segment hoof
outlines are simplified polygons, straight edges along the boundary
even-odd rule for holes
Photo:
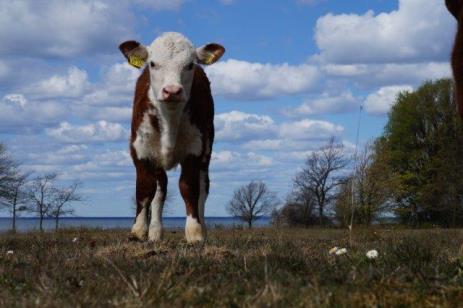
[[[137,241],[145,241],[147,240],[148,230],[146,227],[139,227],[136,225],[135,224],[132,228],[129,238],[129,239]]]
[[[190,216],[187,217],[185,232],[186,239],[188,243],[194,243],[203,242],[205,239],[206,230],[204,226],[203,225],[199,223],[197,219]]]
[[[140,239],[135,235],[131,233],[128,236],[128,241],[135,242],[140,242],[144,240]]]
[[[163,238],[163,232],[164,234],[162,227],[153,227],[149,229],[148,236],[148,240],[152,242],[157,242],[162,240]]]

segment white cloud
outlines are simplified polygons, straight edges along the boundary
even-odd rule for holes
[[[290,110],[286,110],[284,113],[291,116],[307,115],[322,114],[335,113],[348,112],[354,110],[359,104],[358,100],[354,96],[349,90],[338,95],[332,95],[328,93],[323,93],[318,97],[311,99],[307,99],[298,107],[294,109]]]
[[[423,0],[399,0],[399,9],[391,12],[375,15],[373,11],[369,11],[363,15],[352,14],[326,15],[318,19],[316,26],[315,40],[321,52],[320,56],[325,62],[346,64],[353,63],[379,63],[411,61],[445,61],[448,57],[454,33],[454,20],[448,13],[441,0],[427,0],[425,6]]]
[[[231,111],[233,112],[219,114],[215,117],[216,135],[218,142],[224,141],[245,142],[243,147],[248,149],[255,150],[261,149],[266,150],[290,147],[299,147],[301,141],[305,141],[310,140],[315,141],[333,136],[338,136],[344,131],[343,127],[327,121],[304,119],[297,121],[284,122],[280,124],[275,123],[271,117],[264,115],[251,114],[238,111]]]
[[[135,85],[137,79],[141,73],[139,70],[135,69],[125,62],[121,63],[116,63],[110,66],[105,72],[101,81],[93,86],[92,91],[88,92],[83,98],[81,103],[92,105],[98,105],[115,106],[123,104],[132,106],[131,105],[134,93]]]
[[[380,88],[377,92],[371,94],[365,99],[364,106],[367,113],[380,115],[385,114],[390,110],[396,99],[399,93],[405,91],[413,91],[413,87],[406,85],[398,85],[396,86],[389,86]]]
[[[268,116],[264,115],[250,114],[238,111],[231,111],[231,112],[219,114],[215,116],[216,137],[218,141],[227,141],[245,139],[260,138],[275,134],[277,130],[277,127],[273,120]]]
[[[273,164],[273,159],[267,156],[258,154],[254,152],[240,153],[240,152],[224,150],[224,151],[212,152],[211,163],[212,168],[216,171],[235,169],[236,170],[246,170],[245,166],[246,167],[251,167],[255,168],[262,167],[267,167]]]
[[[151,8],[158,11],[163,10],[177,10],[181,7],[184,2],[184,0],[136,0],[135,2],[136,4],[140,4],[146,7]]]
[[[57,0],[41,1],[28,0],[24,1],[3,1],[0,10],[0,39],[3,43],[0,47],[0,54],[20,56],[53,57],[73,57],[78,55],[102,52],[114,52],[117,45],[123,38],[127,38],[130,33],[129,29],[133,18],[125,3],[117,1],[91,1],[85,0],[65,1]]]
[[[318,77],[319,72],[315,66],[307,64],[303,64],[296,66],[285,63],[281,64],[269,64],[253,63],[231,59],[223,62],[219,62],[205,69],[211,81],[211,85],[213,92],[217,95],[232,99],[252,100],[290,95],[304,93],[315,87]]]
[[[243,148],[256,151],[263,150],[277,150],[281,149],[284,143],[283,140],[279,139],[265,139],[263,140],[253,140],[249,141],[244,144],[243,143]]]
[[[47,134],[50,136],[55,138],[60,141],[70,143],[84,143],[104,141],[120,141],[128,138],[128,131],[121,125],[117,123],[112,123],[105,121],[99,121],[98,123],[79,126],[74,126],[67,122],[60,123],[59,127],[47,129]]]
[[[286,138],[296,140],[311,140],[324,139],[328,138],[332,136],[337,136],[341,134],[344,130],[342,126],[334,124],[330,122],[319,120],[313,120],[305,119],[299,121],[289,122],[281,124],[279,134],[281,138]]]
[[[63,76],[59,75],[54,75],[47,79],[41,81],[26,88],[25,92],[34,97],[43,98],[68,97],[76,97],[84,95],[86,91],[88,91],[90,85],[88,79],[87,72],[76,67],[74,66],[68,68],[67,74]]]
[[[66,108],[57,102],[51,101],[29,101],[23,94],[11,93],[4,96],[0,101],[0,131],[3,132],[17,133],[26,131],[27,132],[34,131],[43,126],[48,126],[57,123],[61,119],[66,116]]]
[[[121,41],[134,37],[133,31],[136,19],[132,11],[133,8],[146,8],[158,11],[163,10],[178,10],[184,2],[183,0],[138,0],[134,1],[124,0],[119,1],[101,0],[96,1],[88,0],[75,0],[71,1],[53,0],[41,1],[25,0],[23,1],[2,1],[0,8],[0,41],[4,42],[0,46],[0,54],[7,55],[43,57],[54,57],[67,58],[82,55],[94,55],[100,53],[115,53],[118,45]]]
[[[329,64],[321,66],[321,71],[327,74],[327,78],[333,81],[339,79],[352,84],[363,89],[368,89],[391,85],[404,84],[410,84],[416,86],[420,84],[425,80],[429,80],[443,78],[449,78],[451,75],[450,63],[448,61],[444,62],[401,63],[373,64],[353,64],[349,65]]]

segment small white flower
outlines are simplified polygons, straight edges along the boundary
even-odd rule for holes
[[[329,250],[329,254],[331,255],[336,253],[337,252],[339,248],[335,246],[336,247],[334,247]]]
[[[376,250],[371,250],[366,253],[367,258],[372,259],[374,259],[378,257],[379,255],[378,251]]]
[[[76,236],[72,241],[73,243],[74,241],[74,243],[78,241],[78,238]]]
[[[8,250],[6,254],[9,255],[11,255],[15,252],[12,250]]]
[[[347,249],[345,248],[340,248],[342,249],[338,249],[335,253],[337,255],[342,255],[347,253]]]

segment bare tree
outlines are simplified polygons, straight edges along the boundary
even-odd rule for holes
[[[31,201],[29,211],[37,214],[39,218],[39,225],[40,231],[43,231],[43,220],[48,214],[52,206],[52,203],[55,197],[55,190],[54,183],[56,180],[57,176],[56,172],[43,175],[39,176],[32,180],[29,191],[29,197]]]
[[[259,216],[268,215],[274,210],[278,202],[275,193],[269,191],[265,183],[258,181],[251,181],[251,182],[235,190],[234,194],[227,206],[227,211],[232,215],[239,218],[247,223],[249,228],[251,228],[253,223]]]
[[[296,191],[307,191],[312,193],[316,200],[318,211],[319,221],[320,225],[324,223],[324,211],[326,206],[332,200],[335,188],[343,182],[344,178],[339,175],[339,172],[348,164],[344,154],[344,150],[342,144],[336,144],[334,139],[332,136],[327,144],[317,151],[312,153],[306,160],[303,170],[297,173],[294,179],[294,187]]]
[[[59,226],[59,218],[65,215],[69,215],[74,213],[74,209],[69,207],[74,202],[82,201],[82,197],[77,191],[80,185],[80,182],[76,182],[67,187],[63,188],[59,188],[53,187],[53,194],[51,198],[50,205],[48,209],[48,214],[55,219],[55,231],[57,231]]]
[[[8,184],[8,191],[5,192],[1,201],[1,205],[7,208],[12,215],[12,230],[16,232],[16,220],[18,213],[27,209],[27,206],[30,200],[26,188],[28,174],[17,173]]]
[[[316,216],[315,212],[316,208],[316,200],[312,192],[308,190],[298,191],[294,190],[288,194],[286,202],[282,208],[277,210],[272,213],[272,223],[279,225],[296,226],[301,226],[308,227],[316,223]]]

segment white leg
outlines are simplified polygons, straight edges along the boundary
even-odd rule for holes
[[[197,219],[192,217],[193,216],[188,215],[186,221],[185,233],[187,242],[191,243],[196,242],[203,241],[206,236],[206,229],[204,217],[204,212],[205,202],[207,197],[206,184],[206,174],[204,171],[200,171],[199,182],[198,214],[199,223]]]
[[[163,235],[162,218],[162,214],[165,196],[160,184],[158,181],[156,192],[152,202],[151,203],[151,221],[150,223],[148,237],[150,241],[157,241],[161,240]]]
[[[186,239],[188,243],[192,243],[199,242],[204,240],[204,237],[202,225],[198,222],[198,220],[190,215],[188,215],[186,220],[185,233]]]
[[[142,240],[146,239],[146,234],[148,230],[147,213],[147,208],[148,198],[147,198],[142,201],[142,203],[143,207],[139,214],[137,215],[136,220],[132,228],[131,233],[137,237],[138,239]]]

